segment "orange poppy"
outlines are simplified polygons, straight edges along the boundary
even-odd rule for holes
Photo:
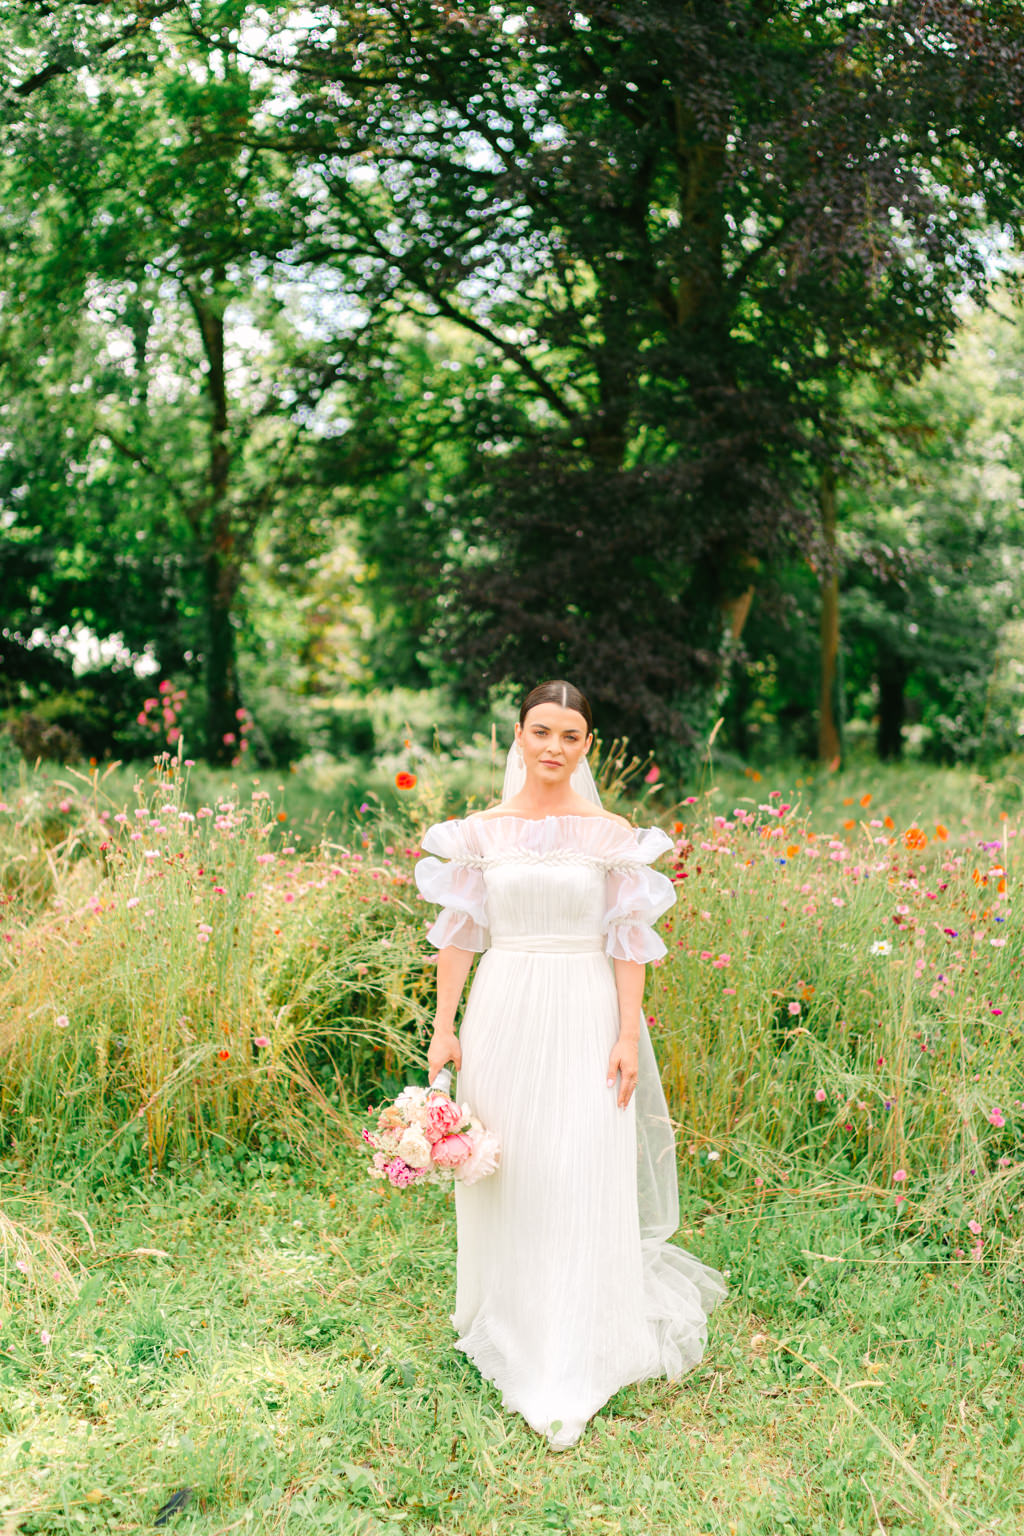
[[[937,823],[935,830],[935,837],[940,840],[945,841],[948,837],[948,830],[942,823]]]
[[[919,850],[927,846],[928,838],[918,826],[913,825],[904,832],[904,841],[908,850]]]
[[[406,771],[403,771],[396,774],[395,781],[396,787],[400,790],[404,791],[413,789],[417,783],[417,779],[416,775]]]

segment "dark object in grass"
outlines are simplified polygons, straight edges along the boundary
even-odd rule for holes
[[[158,1511],[154,1521],[154,1526],[161,1526],[166,1524],[172,1515],[184,1509],[190,1500],[193,1490],[188,1487],[183,1487],[175,1492]]]

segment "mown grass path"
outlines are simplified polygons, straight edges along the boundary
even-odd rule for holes
[[[546,1531],[649,1536],[664,1532],[742,1536],[1013,1532],[1024,1523],[1024,1384],[1019,1367],[1024,1321],[1022,1276],[985,1259],[958,1258],[898,1215],[888,1191],[860,1197],[825,1179],[820,1164],[760,1204],[721,1193],[710,1203],[684,1169],[682,1242],[727,1272],[732,1294],[714,1316],[704,1363],[679,1383],[649,1382],[620,1391],[570,1452],[553,1455],[453,1348],[454,1214],[450,1196],[437,1188],[397,1193],[369,1183],[359,1160],[347,1154],[323,1168],[232,1164],[119,1189],[8,1198],[7,1213],[64,1242],[82,1267],[74,1287],[56,1279],[37,1243],[21,1269],[8,1265],[0,1342],[0,1532],[111,1532],[150,1527],[164,1501],[184,1486],[194,1491],[168,1528],[180,1532],[333,1532],[371,1536],[538,1536]]]

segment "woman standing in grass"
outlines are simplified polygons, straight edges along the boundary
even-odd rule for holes
[[[677,1378],[701,1361],[707,1338],[707,1316],[727,1292],[722,1276],[667,1240],[679,1224],[674,1136],[642,1010],[645,963],[666,953],[652,926],[676,898],[670,881],[649,867],[672,843],[661,829],[639,829],[603,809],[586,759],[592,740],[591,706],[574,686],[558,680],[535,687],[522,704],[499,806],[430,827],[416,878],[422,896],[444,908],[427,935],[438,948],[436,1023],[427,1055],[431,1081],[448,1061],[460,1071],[458,1093],[503,1144],[499,1172],[455,1191],[458,1237],[455,1325],[459,1347],[500,1390],[504,1401],[559,1450],[575,1443],[589,1419],[621,1385],[653,1377]],[[476,952],[482,952],[460,1030],[455,1034],[455,1014]]]

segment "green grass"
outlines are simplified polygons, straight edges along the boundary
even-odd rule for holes
[[[0,1329],[0,1530],[104,1532],[144,1527],[179,1487],[195,1490],[190,1506],[172,1519],[174,1531],[357,1532],[436,1536],[533,1536],[550,1531],[629,1536],[668,1532],[745,1536],[1012,1531],[1024,1512],[1024,1386],[1019,1369],[1024,1303],[1021,1273],[949,1255],[879,1198],[820,1199],[821,1169],[795,1175],[794,1192],[756,1206],[683,1186],[684,1244],[729,1273],[730,1299],[714,1314],[705,1361],[679,1383],[650,1382],[620,1390],[570,1452],[554,1455],[452,1346],[454,1212],[444,1190],[392,1192],[366,1179],[361,1163],[345,1156],[319,1170],[219,1165],[195,1181],[171,1174],[131,1188],[65,1190],[51,1205],[25,1197],[83,1268],[73,1285],[12,1275]]]

